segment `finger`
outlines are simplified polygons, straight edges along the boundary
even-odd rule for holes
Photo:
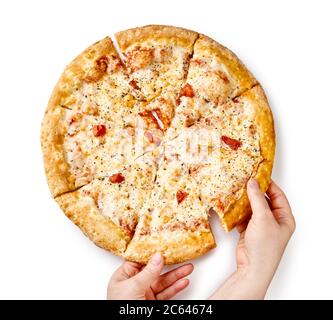
[[[287,198],[281,188],[272,180],[270,184],[266,193],[270,200],[272,207],[272,209],[285,209],[289,211],[291,211],[291,209],[288,201]]]
[[[272,181],[266,193],[270,199],[272,210],[273,213],[275,217],[279,224],[284,224],[293,229],[295,228],[295,221],[290,205],[286,196],[280,187],[273,181]]]
[[[184,289],[189,285],[189,280],[187,279],[181,279],[175,282],[175,283],[156,295],[156,299],[159,300],[166,300],[171,298]]]
[[[116,281],[120,281],[128,279],[134,276],[140,271],[141,265],[137,263],[128,261],[124,261],[122,265],[117,269],[113,275],[113,277]]]
[[[253,214],[254,217],[261,217],[267,215],[267,212],[271,210],[270,209],[268,204],[263,193],[262,193],[256,180],[254,179],[250,179],[247,184],[247,191]]]
[[[194,268],[192,264],[186,264],[182,266],[181,266],[166,273],[160,276],[156,282],[155,281],[151,287],[152,289],[155,293],[158,293],[170,286],[178,280],[183,278],[191,274]]]
[[[164,264],[162,255],[159,253],[155,253],[150,259],[148,263],[141,272],[139,272],[133,279],[143,288],[141,289],[149,288],[151,285],[153,283],[158,279],[163,268]]]

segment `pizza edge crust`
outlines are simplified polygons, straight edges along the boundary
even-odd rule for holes
[[[139,45],[145,41],[150,40],[154,40],[158,41],[163,39],[167,39],[171,42],[175,42],[185,47],[191,48],[197,39],[199,35],[197,32],[183,28],[165,25],[148,25],[146,26],[129,29],[115,33],[115,37],[122,52],[124,52],[131,46],[135,44]]]
[[[201,231],[182,233],[182,239],[170,237],[163,238],[162,242],[160,239],[150,235],[140,236],[140,241],[133,240],[130,242],[124,255],[125,259],[142,264],[147,264],[150,258],[155,253],[160,251],[163,255],[165,264],[175,264],[196,258],[203,255],[210,250],[216,247],[216,243],[213,234],[210,230],[205,231]]]
[[[85,198],[79,190],[61,195],[55,199],[58,204],[68,218],[92,241],[98,246],[115,254],[121,256],[124,252],[130,240],[129,236],[125,234],[123,230],[114,223],[111,219],[106,217],[101,214],[95,204]]]
[[[253,104],[255,115],[255,122],[259,136],[260,149],[262,160],[259,164],[257,169],[253,176],[257,181],[263,193],[266,191],[270,183],[275,151],[275,134],[273,116],[263,89],[259,84],[255,87],[243,94],[256,103]],[[246,189],[244,188],[239,199],[230,206],[228,210],[221,219],[222,225],[226,231],[230,231],[238,224],[246,220],[251,213],[251,208]]]
[[[227,66],[228,70],[233,78],[238,82],[237,86],[239,87],[235,91],[235,96],[239,95],[255,86],[258,82],[252,74],[247,68],[242,61],[238,58],[236,54],[229,49],[207,36],[202,34],[200,34],[198,39],[195,44],[194,49],[194,53],[199,52],[203,53],[207,52],[209,56],[214,56],[223,65]]]
[[[111,54],[117,54],[114,48],[111,38],[107,37],[90,46],[80,54],[66,67],[54,88],[48,103],[41,126],[41,132],[40,137],[44,163],[44,167],[48,183],[52,196],[56,197],[62,193],[75,190],[74,181],[72,181],[69,172],[69,167],[65,159],[63,148],[63,143],[64,129],[62,121],[65,112],[65,108],[61,107],[61,103],[62,99],[66,98],[75,87],[80,86],[85,75],[84,67],[89,60],[93,60],[102,55]]]

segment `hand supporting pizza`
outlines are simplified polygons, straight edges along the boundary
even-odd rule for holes
[[[237,269],[213,294],[210,299],[263,299],[276,271],[282,257],[285,249],[296,227],[294,218],[288,201],[282,190],[277,186],[275,182],[271,182],[265,196],[260,190],[257,182],[253,179],[248,182],[248,193],[253,213],[251,219],[236,227],[240,233],[240,237],[236,252]]]
[[[108,287],[107,298],[111,300],[166,300],[171,298],[179,292],[186,288],[189,284],[189,280],[184,278],[187,276],[193,271],[193,264],[187,264],[160,275],[164,265],[163,258],[160,253],[156,253],[149,261],[145,267],[137,263],[126,261],[116,271],[111,278]]]
[[[237,270],[218,288],[210,298],[215,299],[263,299],[277,268],[289,240],[295,229],[295,221],[288,201],[282,190],[272,181],[267,191],[267,198],[260,190],[255,180],[250,180],[248,184],[248,193],[253,213],[251,219],[236,227],[240,233],[240,238],[236,253]],[[114,273],[109,284],[108,299],[164,299],[169,298],[187,286],[188,280],[178,280],[192,271],[192,267],[188,265],[178,268],[159,278],[159,274],[162,268],[160,259],[158,264],[149,263],[141,273],[134,263],[126,262]],[[150,285],[157,278],[159,285]],[[148,276],[146,275],[147,267],[150,271]],[[160,293],[153,293],[158,288]],[[139,285],[134,285],[139,281]]]
[[[262,87],[236,56],[229,50],[208,37],[193,31],[167,26],[145,26],[116,33],[120,54],[109,37],[97,42],[82,53],[66,68],[52,94],[43,120],[41,138],[47,179],[53,196],[68,217],[98,246],[134,262],[146,264],[154,253],[161,252],[166,264],[177,263],[200,256],[216,246],[209,222],[209,215],[217,214],[227,232],[250,216],[250,205],[246,192],[246,183],[251,178],[256,178],[262,191],[267,190],[273,164],[275,145],[273,118]]]

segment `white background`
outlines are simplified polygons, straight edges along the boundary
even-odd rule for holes
[[[297,229],[266,297],[276,299],[333,298],[333,274],[332,237],[333,211],[331,207],[333,176],[332,172],[333,82],[332,1],[179,1],[126,0],[118,1],[58,1],[0,1],[0,91],[1,121],[0,128],[1,146],[0,169],[0,298],[43,298],[104,299],[109,277],[122,260],[94,246],[63,214],[51,197],[45,179],[39,141],[40,124],[51,91],[66,64],[90,44],[116,31],[152,23],[186,27],[210,36],[236,52],[263,85],[269,98],[275,116],[278,146],[273,177],[285,190],[291,202],[297,222]],[[235,268],[234,252],[238,236],[235,231],[228,234],[222,231],[217,220],[213,218],[213,230],[217,239],[218,247],[203,257],[193,261],[196,270],[190,278],[191,286],[177,298],[206,298]]]

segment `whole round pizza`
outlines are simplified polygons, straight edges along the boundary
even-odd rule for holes
[[[263,192],[268,188],[274,157],[275,143],[273,118],[262,87],[236,56],[230,50],[204,35],[189,30],[168,26],[152,25],[118,32],[113,42],[109,36],[92,45],[71,62],[64,71],[51,96],[42,125],[41,140],[48,183],[54,198],[68,217],[97,245],[129,260],[145,264],[154,252],[161,252],[167,264],[177,263],[200,256],[216,246],[209,224],[209,216],[217,213],[224,229],[228,231],[249,217],[251,211],[246,192],[246,183],[252,177],[258,181]]]

